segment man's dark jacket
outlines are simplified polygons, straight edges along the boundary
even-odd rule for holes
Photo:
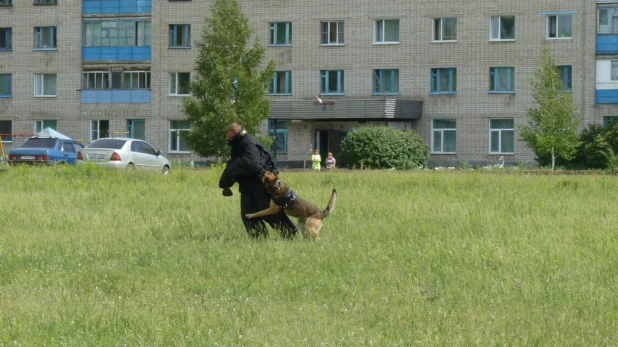
[[[243,130],[229,141],[231,148],[231,158],[228,162],[226,168],[222,174],[219,183],[220,188],[230,188],[236,181],[239,185],[239,192],[247,191],[257,189],[262,187],[260,176],[261,169],[272,171],[276,170],[275,165],[271,158],[270,154],[256,137]]]

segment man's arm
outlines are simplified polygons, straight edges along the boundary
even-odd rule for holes
[[[241,149],[242,155],[239,157],[229,162],[221,176],[219,183],[220,188],[228,188],[232,186],[236,180],[237,177],[255,175],[259,174],[260,162],[260,152],[255,143],[248,143]]]

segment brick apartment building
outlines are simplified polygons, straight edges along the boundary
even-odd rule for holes
[[[534,155],[518,135],[517,125],[525,123],[526,110],[532,106],[531,82],[545,43],[558,63],[562,79],[583,113],[584,123],[601,123],[618,115],[618,1],[566,0],[403,1],[240,0],[256,35],[267,48],[267,58],[276,61],[276,72],[268,91],[273,101],[271,115],[263,130],[277,135],[277,159],[297,167],[310,158],[313,148],[338,153],[341,140],[353,129],[372,124],[387,125],[418,131],[431,149],[432,165],[485,164],[503,156],[508,163],[533,162]],[[103,136],[127,136],[145,139],[174,160],[198,160],[188,149],[181,135],[190,126],[181,110],[181,97],[185,95],[197,55],[196,44],[213,1],[192,0],[0,0],[0,134],[30,134],[48,126],[86,143]],[[4,148],[19,146],[24,138],[4,136]]]

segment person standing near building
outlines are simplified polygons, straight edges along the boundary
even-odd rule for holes
[[[326,166],[326,170],[330,171],[334,171],[336,166],[336,160],[333,156],[332,152],[330,152],[329,151],[328,156],[325,161]]]
[[[313,170],[318,171],[322,170],[321,169],[321,157],[318,149],[315,149],[314,153],[311,158],[312,162],[312,166]]]
[[[282,237],[289,237],[297,234],[297,228],[287,215],[282,211],[277,214],[259,218],[247,219],[245,215],[267,209],[270,205],[271,196],[263,186],[260,175],[262,170],[277,171],[276,166],[269,153],[261,142],[254,136],[250,134],[237,123],[233,123],[227,127],[228,143],[231,147],[231,157],[219,180],[219,187],[223,189],[223,196],[232,196],[233,194],[230,188],[234,183],[238,183],[241,201],[240,211],[243,223],[248,233],[255,238],[261,236],[268,237],[268,233],[265,222],[282,233]]]

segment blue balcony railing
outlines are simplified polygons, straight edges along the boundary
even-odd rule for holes
[[[597,89],[595,95],[595,100],[596,104],[618,104],[618,89]]]
[[[596,55],[611,55],[618,54],[618,35],[604,35],[600,36],[597,36],[596,41]]]
[[[81,91],[81,103],[84,104],[146,104],[151,102],[151,90],[140,89],[138,90],[85,90]]]
[[[152,11],[152,0],[83,0],[83,14],[136,14],[150,14]]]
[[[85,61],[151,61],[151,46],[126,46],[124,47],[83,47],[83,51],[82,60]]]

